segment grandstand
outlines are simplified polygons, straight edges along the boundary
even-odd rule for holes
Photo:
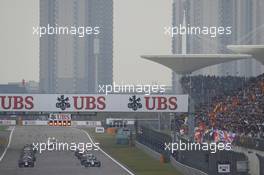
[[[264,139],[264,118],[263,114],[264,104],[264,74],[257,77],[245,79],[241,77],[233,77],[229,76],[225,77],[205,76],[191,76],[192,83],[192,87],[190,87],[190,77],[182,77],[182,85],[186,93],[190,92],[195,100],[196,98],[196,114],[195,112],[196,125],[199,129],[198,139],[200,140],[204,138],[208,132],[208,130],[212,132],[217,132],[217,134],[211,134],[212,137],[219,137],[217,138],[211,138],[212,140],[223,139],[231,139],[229,138],[224,138],[226,133],[228,133],[228,137],[236,137],[232,139],[238,141],[242,138],[248,142],[254,142],[248,138],[260,139]],[[258,146],[259,144],[254,145]]]
[[[247,59],[252,57],[263,64],[263,46],[248,45],[244,46],[235,46],[235,48],[243,47],[243,49],[236,50],[237,55],[219,54],[187,54],[165,55],[143,55],[142,58],[161,64],[173,70],[180,78],[174,81],[181,84],[181,88],[176,89],[177,93],[190,94],[189,105],[189,110],[188,114],[176,114],[172,122],[170,133],[153,129],[153,133],[160,132],[171,136],[171,139],[177,142],[181,141],[201,143],[232,143],[232,151],[220,151],[215,154],[211,154],[205,151],[179,151],[172,155],[171,162],[176,162],[176,166],[187,174],[218,174],[222,165],[227,167],[231,174],[263,174],[262,170],[264,167],[263,161],[264,141],[264,110],[264,74],[254,77],[245,77],[225,76],[221,77],[198,75],[192,75],[195,71],[209,66],[230,61]],[[151,140],[151,135],[143,131],[143,135],[140,135],[139,141],[154,150],[160,151],[160,154],[165,154],[158,149],[160,144],[153,144],[153,141],[159,143],[164,141],[165,136],[154,135]],[[193,172],[193,168],[200,170]],[[189,132],[194,130],[194,134]],[[233,50],[231,45],[229,49]]]

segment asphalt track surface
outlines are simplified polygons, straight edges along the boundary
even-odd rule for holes
[[[38,126],[20,126],[15,128],[11,142],[6,154],[3,159],[0,163],[0,175],[88,175],[86,174],[95,175],[127,175],[129,174],[112,160],[100,151],[91,151],[101,162],[101,167],[92,167],[86,168],[82,166],[79,161],[74,155],[73,151],[46,151],[41,154],[37,153],[36,158],[37,156],[35,167],[31,168],[18,168],[18,161],[21,150],[25,144],[40,142],[46,142],[49,137],[55,137],[58,141],[62,142],[66,142],[85,143],[91,142],[85,133],[78,129],[69,127],[60,127]]]

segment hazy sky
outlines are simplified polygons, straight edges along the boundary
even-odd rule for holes
[[[171,40],[163,34],[163,27],[171,24],[171,17],[172,13],[171,6],[171,0],[114,0],[114,81],[128,83],[151,83],[170,84],[171,76],[171,71],[163,66],[145,60],[139,57],[143,54],[167,54],[171,53]],[[39,15],[39,5],[37,0],[1,0],[0,5],[0,19],[1,23],[0,32],[0,83],[15,82],[21,81],[24,77],[25,81],[32,80],[38,81],[39,77],[39,42],[37,36],[32,36],[32,27],[38,25]]]

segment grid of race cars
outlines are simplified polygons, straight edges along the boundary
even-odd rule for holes
[[[26,144],[21,151],[20,156],[18,162],[18,166],[19,168],[26,167],[35,167],[36,157],[37,150],[35,149],[34,148],[32,144]],[[79,150],[77,149],[74,153],[74,154],[78,160],[79,160],[81,165],[85,167],[101,167],[101,161],[98,160],[94,154],[87,150],[83,151],[84,150]]]

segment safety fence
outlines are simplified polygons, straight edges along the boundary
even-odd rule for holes
[[[252,149],[263,151],[264,151],[264,139],[258,138],[254,138],[239,136],[234,140],[234,144],[237,144],[235,145],[243,147],[247,148]]]
[[[165,151],[165,143],[171,143],[172,139],[170,135],[163,133],[157,131],[149,128],[144,127],[140,127],[137,131],[136,137],[138,142],[161,154],[170,162],[186,172],[193,172],[193,168],[194,169],[199,171],[195,171],[195,173],[205,174],[216,175],[220,173],[228,173],[234,175],[248,175],[248,162],[247,158],[243,153],[239,153],[232,151],[218,151],[215,153],[210,153],[210,151],[197,150],[175,151],[173,154],[167,150]],[[182,139],[181,142],[189,142],[186,140]]]

